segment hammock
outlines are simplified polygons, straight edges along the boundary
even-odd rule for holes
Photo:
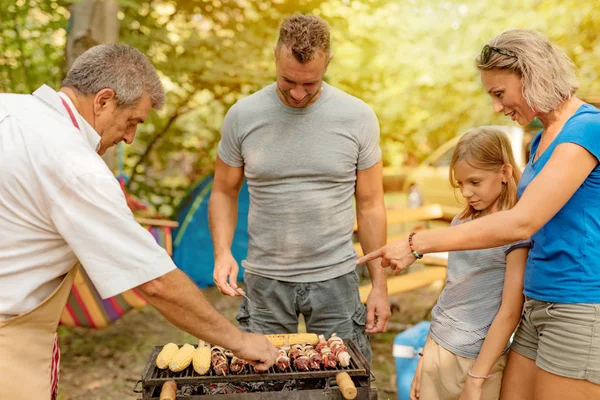
[[[104,328],[132,309],[144,307],[147,303],[140,294],[133,289],[107,299],[102,299],[84,270],[80,268],[76,276],[71,293],[60,319],[60,324],[72,327],[79,326],[100,329]],[[172,256],[172,245],[171,226],[161,226],[143,224],[152,220],[143,220],[142,224],[150,231],[156,240]],[[157,223],[163,222],[157,219]]]

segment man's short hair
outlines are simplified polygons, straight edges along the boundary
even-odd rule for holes
[[[62,83],[62,87],[69,87],[85,95],[94,94],[103,89],[109,88],[115,91],[118,106],[129,106],[135,104],[145,95],[149,96],[153,108],[160,109],[164,105],[165,97],[164,89],[155,69],[148,59],[137,49],[131,46],[122,44],[103,44],[92,47],[79,56],[73,64]]]
[[[283,44],[289,49],[297,61],[301,63],[306,63],[313,59],[318,51],[322,51],[328,56],[330,52],[330,36],[329,27],[326,21],[319,17],[312,15],[307,15],[295,14],[285,19],[281,24],[277,46],[278,52]]]

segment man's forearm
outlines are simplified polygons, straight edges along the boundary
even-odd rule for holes
[[[209,224],[215,256],[225,251],[230,251],[237,222],[238,205],[236,197],[232,197],[224,193],[216,192],[212,192],[209,202]]]
[[[357,205],[358,238],[364,253],[364,255],[385,245],[387,241],[387,224],[385,207],[383,205],[364,209]],[[366,263],[371,277],[373,287],[386,290],[387,292],[386,277],[386,273],[385,269],[381,268],[381,259],[377,259]]]
[[[138,289],[145,299],[172,323],[181,329],[195,336],[212,344],[216,344],[235,351],[240,347],[242,332],[213,308],[194,283],[179,269],[176,269],[154,280],[139,286]]]

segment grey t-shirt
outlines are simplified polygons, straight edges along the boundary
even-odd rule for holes
[[[430,334],[433,340],[442,347],[459,356],[467,358],[477,358],[489,329],[501,305],[503,287],[506,268],[506,255],[518,247],[531,247],[530,239],[508,245],[487,249],[449,252],[446,284],[436,304],[432,310],[432,321],[430,329]],[[457,225],[472,220],[472,218],[461,220],[456,216],[451,225]]]
[[[318,99],[307,108],[291,108],[280,102],[274,83],[238,102],[227,112],[217,153],[221,160],[231,167],[243,167],[250,194],[250,206],[248,219],[249,245],[247,259],[241,262],[247,272],[273,279],[292,282],[316,282],[334,278],[353,271],[356,255],[352,245],[354,217],[353,202],[357,170],[369,169],[381,159],[379,144],[379,127],[376,115],[366,103],[323,82],[323,89]]]

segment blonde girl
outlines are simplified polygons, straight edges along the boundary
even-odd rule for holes
[[[510,336],[518,324],[523,304],[523,278],[529,245],[529,241],[520,241],[512,244],[487,249],[453,252],[449,253],[446,285],[432,311],[432,321],[429,335],[411,387],[411,400],[454,400],[458,399],[489,400],[498,399]],[[460,192],[466,203],[465,209],[451,222],[454,226],[504,210],[510,209],[517,201],[517,185],[521,174],[513,156],[509,140],[503,132],[497,129],[482,127],[470,130],[459,140],[452,157],[450,167],[450,183]]]

